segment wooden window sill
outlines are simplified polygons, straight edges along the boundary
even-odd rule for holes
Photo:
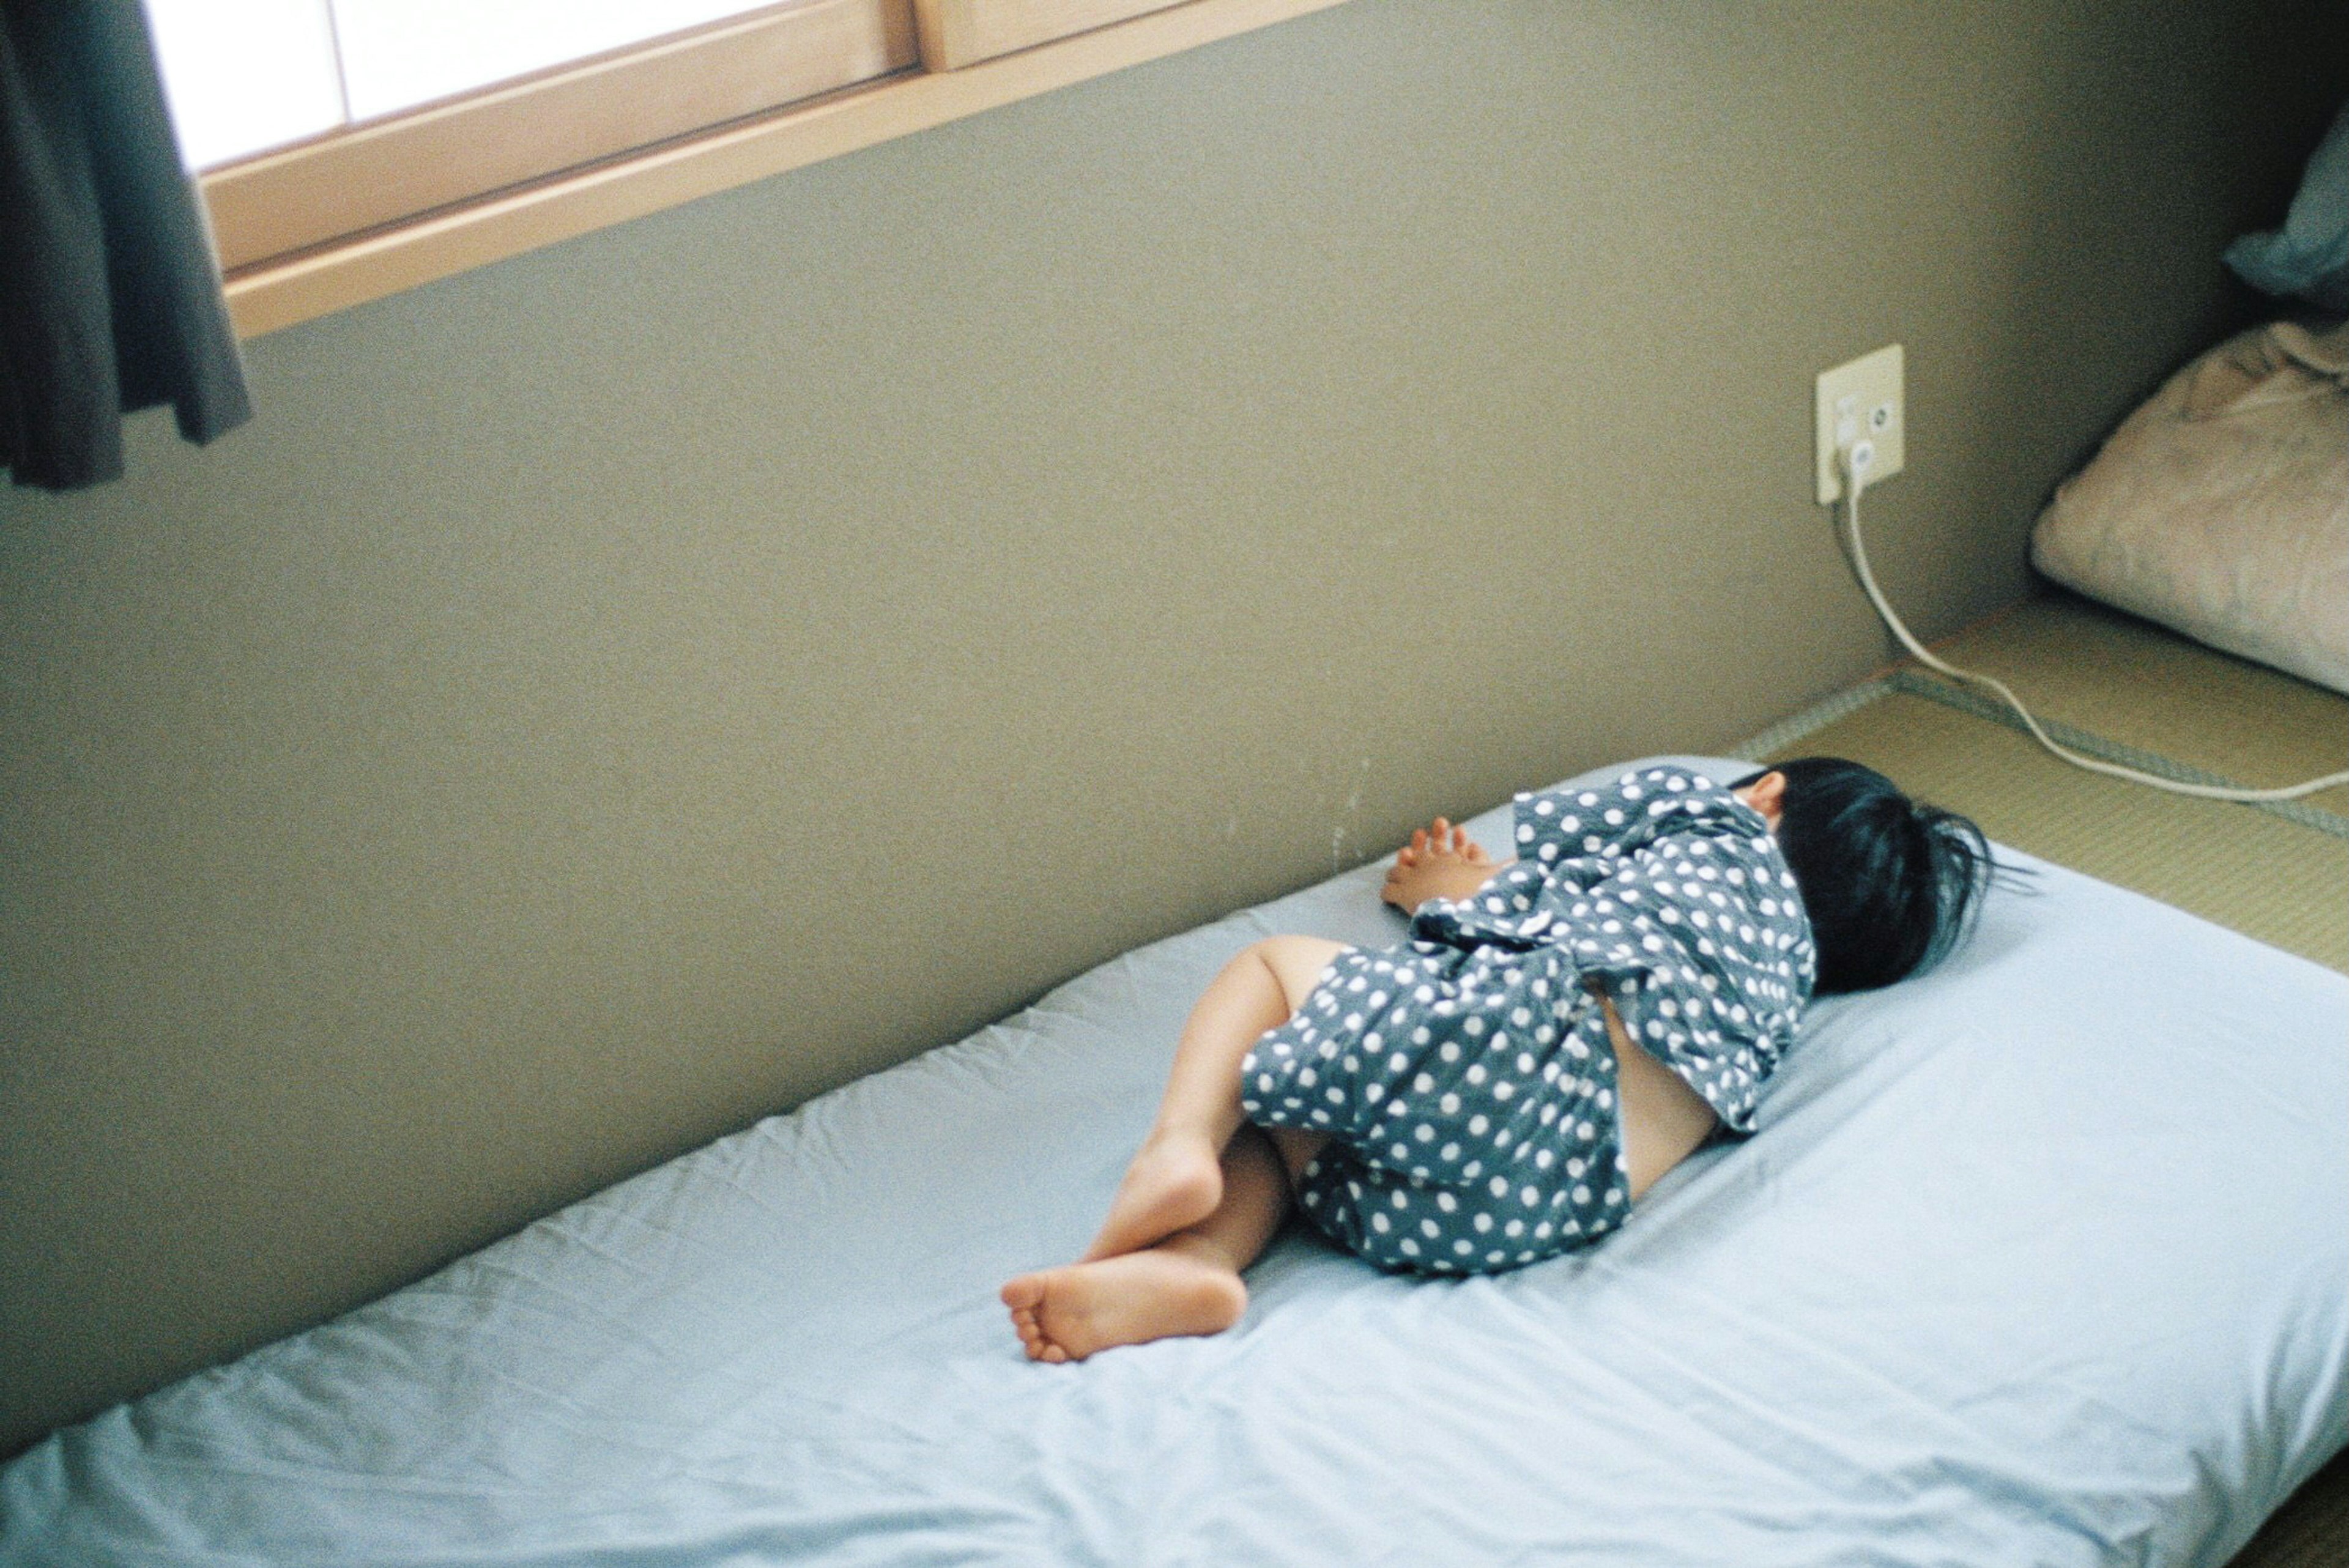
[[[905,71],[318,247],[233,269],[224,278],[229,309],[240,335],[249,338],[578,235],[1018,100],[1342,3],[1339,0],[1190,0],[1184,4],[955,69]]]

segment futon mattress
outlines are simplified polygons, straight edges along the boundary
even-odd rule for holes
[[[1388,1276],[1293,1228],[1254,1270],[1250,1309],[1234,1332],[1119,1349],[1069,1367],[1028,1363],[995,1296],[1003,1279],[1080,1251],[1151,1114],[1183,1016],[1218,965],[1255,937],[1292,930],[1379,944],[1402,936],[1374,865],[1113,960],[1000,1025],[816,1099],[585,1201],[376,1304],[53,1436],[0,1472],[0,1564],[1040,1564],[1256,1563],[2220,1564],[2349,1434],[2343,1363],[2349,1346],[2349,979],[2132,894],[2008,851],[2031,885],[1993,893],[1972,943],[1926,978],[1816,1006],[1760,1106],[1758,1136],[1691,1158],[1599,1246],[1506,1274],[1453,1281]],[[1472,825],[1498,851],[1507,819],[1499,810]]]

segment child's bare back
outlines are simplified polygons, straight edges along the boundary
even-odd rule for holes
[[[1608,1034],[1618,1058],[1622,1142],[1634,1202],[1660,1178],[1703,1143],[1721,1125],[1711,1107],[1679,1077],[1630,1040],[1612,1003],[1595,992],[1604,1012]],[[1462,829],[1440,815],[1428,829],[1416,830],[1392,865],[1381,891],[1381,900],[1410,915],[1431,898],[1465,899],[1482,889],[1504,867]]]

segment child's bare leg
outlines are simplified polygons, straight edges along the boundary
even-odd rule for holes
[[[1342,944],[1316,937],[1281,936],[1257,942],[1233,959],[1203,994],[1185,1025],[1156,1119],[1116,1191],[1102,1230],[1080,1261],[1090,1262],[1134,1252],[1204,1221],[1216,1212],[1222,1198],[1224,1152],[1241,1126],[1239,1065],[1262,1034],[1286,1021],[1303,1002]]]
[[[1320,1140],[1289,1140],[1278,1153],[1264,1131],[1241,1126],[1222,1154],[1218,1201],[1210,1214],[1144,1248],[1021,1276],[1004,1285],[1001,1295],[1030,1358],[1048,1362],[1079,1361],[1104,1348],[1172,1336],[1214,1334],[1231,1327],[1244,1313],[1248,1295],[1241,1275],[1276,1233],[1288,1203],[1289,1174]]]

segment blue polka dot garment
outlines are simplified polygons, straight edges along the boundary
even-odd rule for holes
[[[1388,1269],[1454,1274],[1509,1269],[1599,1239],[1629,1216],[1614,1055],[1594,988],[1611,998],[1627,1031],[1699,1093],[1731,1129],[1751,1131],[1757,1091],[1789,1045],[1816,975],[1810,931],[1785,860],[1762,818],[1726,790],[1685,769],[1657,768],[1625,775],[1612,786],[1519,796],[1514,811],[1516,860],[1472,898],[1423,904],[1405,944],[1387,951],[1343,950],[1295,1017],[1259,1039],[1243,1065],[1242,1108],[1252,1122],[1332,1135],[1299,1183],[1304,1213],[1341,1245]]]

